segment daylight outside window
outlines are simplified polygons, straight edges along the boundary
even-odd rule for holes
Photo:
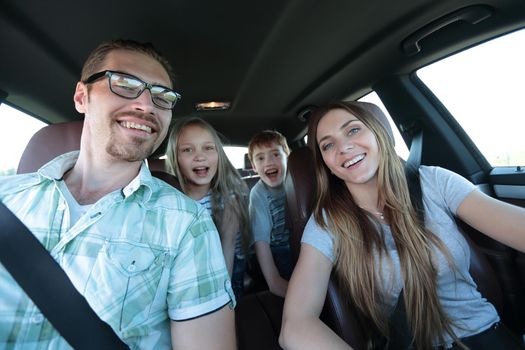
[[[5,104],[0,104],[0,120],[4,126],[9,126],[9,128],[5,128],[2,137],[0,137],[0,176],[15,174],[22,154],[28,142],[34,133],[46,125],[46,124],[33,117],[32,117]]]
[[[226,146],[225,145],[224,150],[228,158],[232,164],[236,169],[243,169],[244,167],[244,159],[245,155],[248,151],[248,147],[232,146]]]
[[[524,140],[525,124],[525,115],[523,106],[525,74],[525,30],[521,30],[488,42],[435,63],[418,71],[417,75],[434,93],[461,125],[492,166],[525,166],[525,144]]]
[[[375,91],[372,92],[362,97],[357,101],[373,103],[378,106],[383,112],[387,118],[393,131],[395,143],[395,149],[398,156],[405,160],[408,159],[409,151],[397,127],[393,121],[388,111]]]

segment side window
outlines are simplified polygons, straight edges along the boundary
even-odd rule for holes
[[[246,147],[230,146],[224,146],[224,150],[228,158],[232,164],[236,169],[243,169],[244,167],[244,157],[247,152],[248,152],[248,148]]]
[[[10,175],[15,174],[21,156],[29,140],[34,133],[46,125],[46,124],[16,109],[4,104],[0,104],[0,120],[4,128],[2,137],[0,137],[0,176],[5,175]]]
[[[523,110],[525,71],[525,30],[521,30],[485,43],[442,60],[417,71],[417,75],[433,92],[441,101],[464,129],[492,166],[525,166],[525,144],[523,135],[525,128],[525,116]]]
[[[393,121],[390,115],[377,94],[373,90],[372,92],[364,96],[357,101],[359,101],[372,103],[380,107],[383,112],[387,118],[394,134],[395,145],[395,149],[398,156],[405,160],[408,158],[409,151],[397,127]]]

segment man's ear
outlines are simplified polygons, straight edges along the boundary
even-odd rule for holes
[[[86,111],[86,105],[88,98],[88,94],[87,87],[84,83],[80,82],[78,82],[76,86],[76,87],[74,95],[74,102],[76,110],[80,113],[84,114]]]

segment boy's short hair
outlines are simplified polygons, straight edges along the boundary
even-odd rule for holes
[[[273,142],[281,146],[287,155],[290,153],[286,138],[282,134],[277,131],[273,130],[263,130],[252,137],[249,143],[248,148],[248,156],[251,162],[253,159],[253,153],[255,148],[263,146],[270,146]]]

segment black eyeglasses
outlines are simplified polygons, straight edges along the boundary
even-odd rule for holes
[[[132,75],[115,71],[107,70],[93,74],[84,81],[85,85],[92,83],[99,79],[108,76],[109,87],[112,92],[121,97],[129,99],[134,99],[140,96],[145,89],[151,90],[150,91],[152,102],[158,107],[164,109],[173,109],[177,102],[181,97],[181,95],[167,87],[159,85],[154,85],[147,83]]]

